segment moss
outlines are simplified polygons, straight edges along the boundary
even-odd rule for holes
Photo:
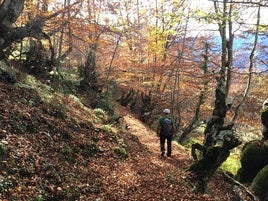
[[[190,138],[187,142],[187,144],[184,144],[185,147],[189,149],[191,149],[193,144],[199,143],[203,143],[198,139],[194,138]],[[175,141],[178,141],[176,138]]]
[[[238,174],[237,173],[237,172],[241,166],[240,163],[239,159],[240,157],[239,155],[235,153],[231,153],[229,157],[227,159],[221,166],[221,167],[224,171],[232,173],[232,175]]]
[[[261,170],[254,179],[250,187],[253,191],[261,200],[265,200],[268,199],[268,194],[267,190],[268,182],[268,165],[267,165],[262,169]]]
[[[108,134],[113,133],[115,134],[116,132],[114,127],[113,129],[113,126],[109,124],[110,125],[104,125],[102,129],[104,132]]]
[[[241,158],[240,163],[241,161],[241,167],[238,171],[237,176],[236,174],[236,179],[242,183],[246,183],[251,182],[257,174],[262,168],[268,164],[268,146],[267,144],[261,145],[258,144],[258,141],[253,141],[244,145],[243,150],[242,148]]]
[[[66,105],[62,103],[62,101],[56,98],[55,98],[51,100],[49,104],[49,110],[47,111],[49,115],[50,115],[57,118],[64,119],[67,117],[67,111],[69,110],[67,106]]]
[[[95,107],[100,108],[101,108],[106,111],[109,113],[107,114],[114,115],[115,106],[112,103],[113,90],[110,90],[111,88],[110,89],[103,93],[99,93],[97,96],[98,101],[97,102],[97,106]]]
[[[109,118],[105,111],[104,110],[100,108],[96,108],[95,110],[94,108],[94,119],[96,123],[106,123],[108,122],[108,118]]]
[[[117,157],[118,158],[122,159],[123,158],[127,158],[128,156],[128,154],[125,148],[121,147],[116,147],[115,146],[114,151]]]

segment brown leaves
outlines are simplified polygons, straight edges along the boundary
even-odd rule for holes
[[[159,143],[154,132],[153,132],[139,121],[124,111],[124,119],[131,127],[131,131],[116,133],[104,132],[100,129],[96,131],[91,123],[87,123],[88,113],[82,110],[70,99],[65,99],[69,109],[66,113],[66,118],[56,118],[50,110],[58,110],[57,106],[52,107],[41,103],[38,95],[25,89],[0,84],[0,96],[4,101],[0,102],[1,106],[1,114],[0,118],[1,128],[0,132],[3,137],[0,144],[7,154],[1,161],[0,184],[0,200],[16,199],[23,200],[33,199],[76,200],[152,200],[165,200],[169,201],[176,200],[200,200],[204,201],[215,200],[229,200],[231,187],[220,178],[213,179],[209,187],[209,194],[194,194],[193,188],[188,180],[186,170],[190,163],[189,152],[173,145],[173,158],[159,158]],[[25,125],[26,123],[38,128],[35,133],[33,129],[18,135],[12,126],[17,125]],[[115,147],[123,146],[129,156],[125,158],[118,158],[114,151]],[[26,98],[22,101],[22,93]],[[33,102],[29,106],[29,99]],[[32,124],[28,123],[31,119]]]

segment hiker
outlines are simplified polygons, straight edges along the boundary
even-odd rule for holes
[[[170,111],[169,109],[165,109],[163,112],[164,114],[159,120],[157,130],[157,136],[160,137],[160,144],[161,156],[164,156],[165,152],[165,143],[167,140],[167,156],[170,157],[171,157],[172,148],[171,147],[172,140],[174,132],[174,121],[170,116]]]
[[[262,131],[262,136],[263,134],[262,142],[266,141],[267,139],[268,141],[268,99],[266,99],[263,104],[261,114],[261,118],[262,128],[263,126]]]

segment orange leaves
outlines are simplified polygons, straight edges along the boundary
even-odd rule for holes
[[[186,150],[174,145],[174,154],[172,158],[159,158],[159,144],[153,131],[129,113],[124,107],[117,110],[124,118],[124,122],[130,125],[131,129],[126,132],[122,130],[116,134],[95,129],[91,124],[86,121],[90,116],[89,108],[81,107],[70,97],[62,97],[61,101],[54,101],[49,105],[42,103],[38,94],[26,88],[18,88],[0,84],[0,97],[2,97],[0,122],[2,127],[0,131],[5,134],[0,143],[6,153],[6,158],[1,159],[0,186],[0,200],[7,200],[13,199],[22,200],[40,200],[44,199],[65,200],[95,200],[99,199],[106,200],[139,200],[143,201],[152,200],[183,200],[187,201],[194,200],[211,201],[216,199],[221,200],[227,200],[227,195],[231,188],[219,178],[214,179],[209,189],[210,194],[194,194],[187,178],[187,167],[191,161]],[[10,125],[18,124],[15,114],[21,114],[20,121],[24,123],[31,119],[38,131],[16,134]],[[124,146],[128,158],[117,158],[114,152],[114,147]],[[63,103],[67,105],[63,108],[69,108],[64,118],[54,113],[61,108]]]

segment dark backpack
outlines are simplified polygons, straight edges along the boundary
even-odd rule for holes
[[[171,119],[167,117],[165,117],[160,123],[161,128],[160,130],[160,134],[168,136],[171,136],[173,133],[173,123]]]

